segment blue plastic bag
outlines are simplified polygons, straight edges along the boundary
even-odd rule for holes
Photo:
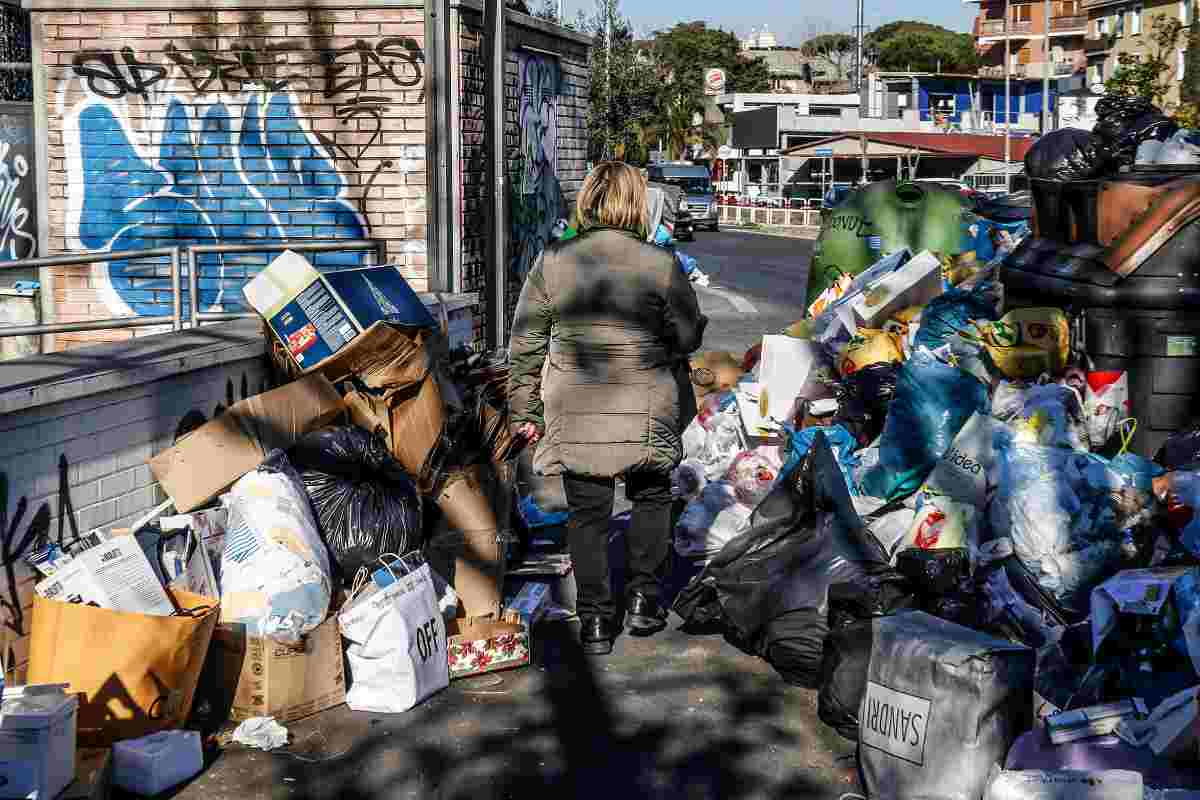
[[[696,259],[692,257],[680,250],[675,250],[675,256],[684,274],[689,276],[698,269],[699,265]]]
[[[1013,241],[1018,241],[1029,233],[1029,223],[1023,220],[1015,222],[1003,223],[980,217],[968,227],[967,232],[968,245],[975,252],[977,260],[981,262],[990,261],[997,253],[995,237],[1001,234],[1006,234]],[[973,227],[974,233],[970,233]]]
[[[778,480],[783,480],[799,465],[812,446],[817,433],[823,432],[838,462],[851,495],[858,495],[853,478],[853,469],[858,463],[857,449],[859,445],[855,437],[843,425],[821,426],[813,426],[798,430],[788,424],[784,424],[787,440],[786,460],[780,470]]]
[[[923,347],[933,351],[944,345],[952,335],[968,329],[971,321],[976,320],[992,321],[998,318],[993,304],[982,286],[972,291],[953,289],[934,299],[922,310],[920,326],[914,341],[914,348]]]
[[[565,525],[569,518],[569,511],[546,512],[541,509],[531,495],[520,498],[518,504],[518,512],[526,527],[531,530],[540,528]]]
[[[971,374],[940,361],[927,350],[918,349],[899,371],[894,395],[880,440],[879,463],[864,474],[861,489],[866,495],[891,500],[908,496],[916,491],[951,445],[954,439],[973,413],[987,414],[989,406],[988,389]]]

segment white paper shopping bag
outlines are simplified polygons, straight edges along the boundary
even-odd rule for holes
[[[427,697],[446,687],[449,682],[446,633],[428,565],[424,565],[383,588],[369,582],[363,594],[353,596],[338,617],[340,632],[351,643],[346,652],[350,670],[346,702],[351,709],[379,713],[400,713],[410,709]]]

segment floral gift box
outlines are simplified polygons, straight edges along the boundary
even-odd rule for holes
[[[513,614],[499,620],[489,617],[454,620],[448,627],[448,655],[450,678],[455,679],[496,671],[526,666],[530,661],[530,645],[528,629]]]

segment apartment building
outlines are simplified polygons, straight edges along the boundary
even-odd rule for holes
[[[1088,19],[1088,34],[1084,44],[1087,63],[1087,84],[1095,88],[1114,75],[1119,65],[1122,53],[1145,56],[1158,49],[1152,35],[1157,19],[1178,19],[1183,27],[1170,55],[1175,74],[1166,102],[1167,107],[1179,102],[1179,84],[1184,74],[1184,56],[1188,29],[1197,19],[1200,0],[1083,0]]]
[[[1085,42],[1088,31],[1088,19],[1084,4],[1087,0],[1036,0],[963,0],[980,6],[973,26],[977,47],[982,59],[981,77],[1003,77],[1005,73],[1005,43],[1007,39],[1009,56],[1009,75],[1020,78],[1062,78],[1084,69],[1086,65]]]

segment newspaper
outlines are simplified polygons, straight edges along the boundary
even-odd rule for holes
[[[220,598],[221,576],[220,569],[226,533],[227,511],[223,506],[172,516],[164,516],[159,521],[163,533],[188,529],[196,546],[193,551],[190,541],[187,547],[191,554],[186,560],[186,584],[181,587],[195,593],[214,598]],[[171,575],[168,569],[168,578],[173,584],[180,579],[179,575]]]
[[[69,562],[35,586],[35,592],[44,598],[92,605],[117,611],[167,616],[174,614],[175,609],[138,542],[132,535],[114,537],[98,546],[80,552]]]

